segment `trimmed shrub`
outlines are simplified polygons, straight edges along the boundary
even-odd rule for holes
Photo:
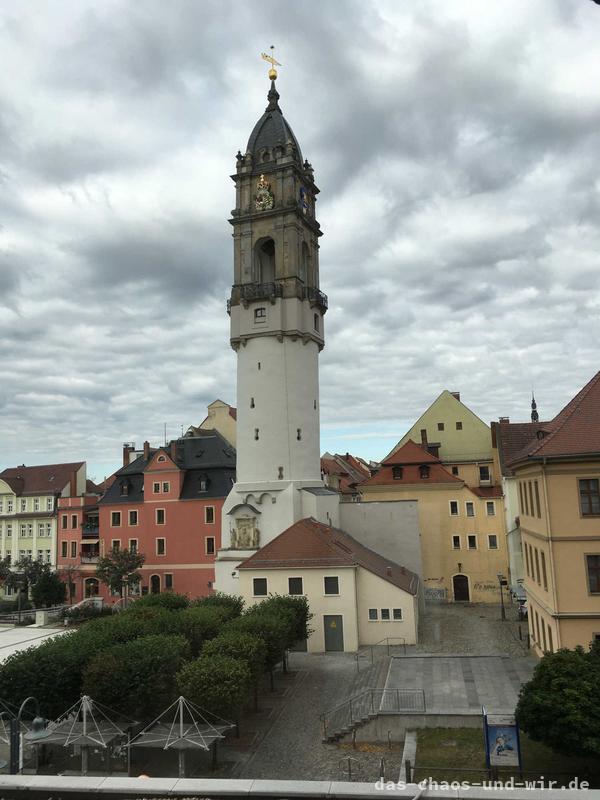
[[[264,613],[253,613],[248,610],[242,617],[232,620],[225,627],[226,632],[246,633],[260,638],[264,641],[266,648],[266,669],[271,672],[277,663],[283,660],[286,643],[289,637],[289,623],[276,616]]]
[[[252,684],[252,675],[248,664],[241,660],[222,655],[213,655],[209,657],[201,657],[186,664],[176,676],[176,681],[179,693],[200,707],[228,720],[237,720],[249,694]]]
[[[250,670],[253,683],[256,685],[266,669],[267,646],[262,638],[251,634],[237,631],[226,631],[204,645],[201,652],[202,657],[210,658],[218,656],[225,656],[238,659],[246,662]]]
[[[145,607],[158,607],[170,610],[177,610],[185,608],[189,606],[190,602],[187,596],[172,592],[163,592],[165,593],[148,594],[137,600],[131,604],[130,609]]]
[[[231,619],[241,616],[244,605],[244,601],[240,596],[232,595],[217,591],[210,595],[193,601],[192,606],[207,607],[216,607],[228,610],[228,618]]]
[[[307,639],[313,631],[309,627],[309,623],[313,616],[310,612],[307,598],[303,596],[294,596],[273,595],[252,607],[253,613],[267,613],[280,617],[288,622],[290,635],[286,647],[291,648],[298,642]]]
[[[139,721],[146,721],[162,712],[176,699],[175,677],[190,654],[189,645],[183,636],[154,635],[142,637],[115,646],[95,656],[84,669],[82,683],[83,691],[98,701]]]
[[[181,632],[189,642],[193,657],[198,654],[206,642],[218,636],[229,619],[228,609],[215,606],[191,606],[178,613]]]

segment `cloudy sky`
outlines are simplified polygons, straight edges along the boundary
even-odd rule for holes
[[[320,185],[321,278],[330,301],[321,364],[322,449],[381,458],[443,388],[461,391],[463,401],[487,422],[501,415],[527,420],[532,385],[543,417],[551,417],[598,369],[600,290],[600,7],[588,0],[505,0],[493,3],[452,0],[307,0],[274,4],[249,0],[58,0],[0,1],[0,466],[86,459],[96,480],[119,464],[122,441],[162,440],[203,419],[207,403],[218,397],[235,404],[235,355],[229,347],[225,302],[232,277],[231,211],[235,157],[265,107],[268,84],[260,53],[274,43],[280,62],[280,102]]]

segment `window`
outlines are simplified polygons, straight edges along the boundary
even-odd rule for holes
[[[489,466],[485,465],[479,465],[479,477],[480,481],[485,482],[490,482],[490,471]]]
[[[430,469],[428,465],[421,465],[419,468],[420,478],[423,479],[429,479]]]
[[[257,597],[260,596],[267,596],[267,578],[253,578],[253,595]]]
[[[28,523],[27,526],[27,535],[28,537],[32,537],[33,535],[33,523]]]
[[[0,513],[3,513],[3,500],[4,499],[0,498]]]
[[[205,537],[205,550],[206,554],[211,555],[215,554],[215,538],[211,536],[212,537]]]
[[[157,525],[161,525],[165,524],[165,510],[163,509],[156,509],[155,515],[156,523]]]
[[[303,595],[303,579],[300,577],[289,577],[288,580],[288,595]]]
[[[159,455],[157,459],[158,462],[166,462],[166,456],[162,455]]]
[[[156,538],[156,554],[163,557],[166,553],[166,542],[165,538]]]
[[[213,506],[206,506],[205,509],[205,524],[213,524],[215,520],[215,510]]]
[[[256,428],[254,430],[254,438],[255,440],[259,440],[259,430],[260,429]]]
[[[129,525],[132,526],[137,526],[138,524],[138,511],[136,510],[129,510],[128,515],[129,513]]]
[[[153,493],[160,493],[160,483],[158,482],[154,482],[153,485]]]
[[[534,550],[535,562],[536,581],[540,586],[541,584],[540,577],[539,554],[538,550],[536,547]]]
[[[548,625],[548,648],[550,652],[553,652],[553,642],[552,631],[549,624]]]
[[[488,537],[488,549],[493,550],[497,550],[498,548],[498,542],[497,535],[493,534],[489,534]]]
[[[25,499],[21,499],[21,505],[20,503],[21,511],[24,512],[27,510],[27,500]]]
[[[34,501],[34,511],[39,511],[40,509],[40,502],[39,498],[35,498]],[[1,511],[1,507],[0,509]]]
[[[384,621],[390,621],[390,609],[388,608],[382,608],[381,611],[381,620]]]
[[[67,529],[68,525],[68,515],[64,514],[61,518],[61,528],[63,529]]]
[[[201,477],[198,484],[199,488],[198,489],[199,493],[203,493],[207,491],[208,479],[205,477]]]
[[[530,516],[534,516],[534,510],[533,495],[532,482],[528,480],[528,490],[529,504]]]
[[[476,535],[468,535],[468,549],[477,549],[477,539]]]
[[[543,587],[547,592],[548,588],[547,576],[546,563],[545,554],[542,550],[540,553],[541,560],[542,576],[542,583]]]
[[[463,429],[463,425],[462,421],[457,421],[456,424],[456,430],[461,430]]]
[[[8,499],[7,502],[7,513],[9,514],[13,512],[13,501],[12,499]]]
[[[579,481],[579,486],[581,513],[584,516],[600,515],[600,479],[584,479]]]
[[[63,558],[67,558],[68,556],[68,542],[66,541],[61,541],[61,557]]]
[[[73,558],[73,559],[77,557],[77,542],[75,541],[71,541],[71,558]]]
[[[71,528],[75,530],[78,526],[78,518],[76,514],[72,514],[74,515],[71,515]]]
[[[6,536],[7,538],[11,538],[12,536],[12,526],[11,524],[7,524],[6,529]]]
[[[466,501],[465,505],[466,511],[466,516],[469,517],[474,517],[475,515],[474,503],[471,501]]]
[[[121,523],[121,512],[119,511],[115,511],[111,512],[111,526],[114,527],[120,527]]]
[[[439,422],[438,421],[437,426],[438,431],[444,431],[444,424],[443,422]]]
[[[486,501],[486,512],[488,516],[495,516],[495,505],[494,501]]]
[[[170,483],[168,482],[163,482],[162,487],[162,489],[163,493],[167,493],[170,492]]]
[[[526,544],[523,544],[523,551],[525,559],[526,573],[529,578],[530,576],[530,571],[529,554],[528,549]]]
[[[422,429],[420,430],[421,442],[427,443],[427,429]]]
[[[536,514],[538,518],[542,518],[541,517],[540,496],[539,491],[538,481],[536,479],[534,482],[535,506],[536,504]]]
[[[453,549],[457,550],[461,549],[460,536],[458,535],[453,535],[452,538],[452,545]]]
[[[251,409],[255,408],[255,402],[254,397],[251,397],[250,400],[250,407]]]
[[[401,480],[403,476],[403,467],[399,466],[396,466],[392,467],[392,476],[394,480]]]
[[[111,549],[113,553],[119,552],[120,548],[120,540],[112,540],[111,545]]]
[[[135,554],[139,553],[138,552],[138,540],[136,539],[129,539],[129,552]]]
[[[47,510],[52,511],[53,509],[53,499],[51,498],[47,498],[46,502],[46,506]]]
[[[123,496],[127,496],[129,493],[129,481],[127,480],[122,480],[120,483],[120,495]]]
[[[339,595],[339,580],[337,576],[324,577],[324,593],[327,595]]]
[[[171,590],[173,587],[173,575],[169,573],[165,573],[164,577],[165,581],[165,590]]]
[[[452,469],[452,473],[454,476],[458,476],[459,474],[459,470],[458,466],[452,466],[451,471]]]
[[[259,307],[261,308],[256,308],[254,311],[254,317],[255,321],[265,321],[267,316],[265,307]]]
[[[592,554],[590,555],[586,555],[586,562],[588,583],[589,594],[600,594],[600,554]]]
[[[315,312],[313,320],[314,324],[314,328],[318,333],[319,329],[319,315],[316,313]]]
[[[368,615],[369,621],[377,621],[378,619],[378,609],[374,608],[370,608],[369,610],[368,608]]]
[[[394,608],[393,611],[393,619],[396,621],[401,621],[402,619],[402,609],[400,608]]]
[[[20,524],[19,534],[20,538],[26,538],[27,534],[27,528],[26,524]]]
[[[450,515],[453,516],[458,516],[459,514],[459,505],[458,501],[450,501],[449,505],[450,507]]]

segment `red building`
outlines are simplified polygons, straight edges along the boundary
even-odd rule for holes
[[[142,453],[129,464],[132,448],[124,447],[124,466],[115,473],[112,483],[99,502],[99,532],[97,557],[120,548],[135,550],[145,556],[141,583],[137,590],[143,594],[171,590],[194,597],[206,595],[211,591],[214,581],[214,562],[221,538],[221,508],[235,478],[235,451],[216,430],[197,430],[196,435],[173,441],[167,446],[153,450],[146,441]],[[83,593],[88,596],[97,593],[111,601],[109,589],[94,577],[85,575]],[[82,552],[88,542],[92,548],[96,543],[91,536],[87,543],[82,534]]]
[[[99,554],[99,512],[98,503],[104,487],[95,487],[91,481],[87,481],[86,494],[58,498],[57,512],[57,571],[61,579],[67,584],[70,600],[76,603],[86,596],[86,587],[91,577],[94,590],[96,587],[95,572]]]

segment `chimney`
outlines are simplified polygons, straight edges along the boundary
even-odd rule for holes
[[[69,493],[71,497],[77,496],[77,472],[72,470],[70,478],[70,491]]]
[[[130,461],[130,454],[135,451],[135,444],[126,442],[123,445],[123,467],[129,466]]]
[[[176,461],[177,453],[177,442],[176,440],[172,440],[170,444],[170,455],[171,459],[175,462]]]
[[[148,460],[150,453],[150,446],[148,441],[145,441],[143,447],[143,451],[144,459]]]
[[[460,401],[460,392],[452,391],[454,392],[450,392],[453,397],[458,401]]]
[[[492,449],[497,449],[497,432],[496,427],[498,423],[494,421],[490,422]]]
[[[388,576],[392,576],[392,568],[389,566],[387,566],[386,571]]]
[[[508,424],[509,422],[509,417],[499,417],[499,422],[502,424]]]

